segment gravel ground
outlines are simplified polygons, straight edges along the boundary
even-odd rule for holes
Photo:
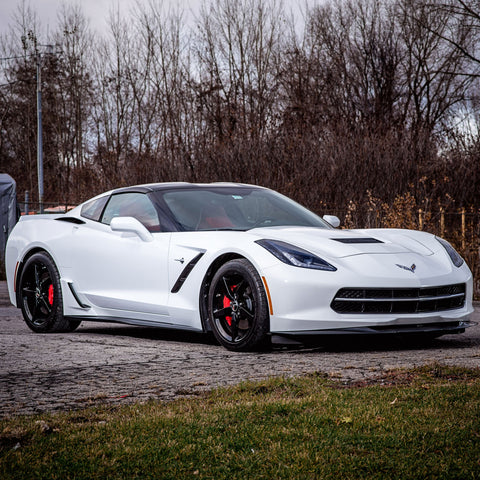
[[[213,387],[236,384],[244,380],[259,380],[271,376],[292,376],[315,372],[322,372],[343,382],[374,378],[395,367],[414,367],[435,362],[472,367],[480,367],[480,326],[471,327],[462,335],[447,335],[427,343],[399,342],[386,344],[384,340],[358,341],[337,345],[328,344],[312,348],[279,348],[265,353],[232,353],[213,343],[207,336],[166,330],[89,322],[84,322],[75,333],[41,335],[31,332],[23,322],[20,311],[10,306],[6,296],[6,283],[0,281],[0,417],[41,412],[76,409],[95,404],[123,404],[152,399],[169,400],[183,396],[193,396]],[[477,304],[472,320],[480,323],[480,305]]]

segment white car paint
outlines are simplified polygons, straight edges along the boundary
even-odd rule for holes
[[[49,253],[57,266],[61,278],[64,315],[71,317],[124,321],[146,325],[168,326],[199,331],[206,329],[199,306],[203,283],[208,270],[221,255],[232,254],[247,259],[255,268],[269,290],[270,334],[314,334],[351,328],[425,325],[456,321],[467,322],[472,311],[472,275],[466,263],[456,267],[443,246],[430,233],[395,229],[348,230],[308,227],[280,227],[256,228],[246,231],[150,232],[136,219],[118,216],[108,225],[80,217],[80,206],[65,215],[42,215],[22,217],[9,238],[6,253],[6,266],[10,301],[17,306],[16,284],[17,270],[32,249],[42,249]],[[463,307],[434,312],[365,314],[361,313],[337,313],[330,305],[340,288],[427,288],[458,283],[466,283],[465,301]],[[335,267],[336,271],[313,270],[285,264],[256,242],[261,239],[278,240],[304,249],[318,256]],[[200,258],[178,292],[171,292],[186,265],[200,253]],[[364,238],[375,238],[379,243],[341,243]],[[82,224],[59,221],[60,217],[82,219]]]

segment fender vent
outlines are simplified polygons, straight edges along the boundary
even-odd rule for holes
[[[78,224],[85,224],[86,222],[82,220],[75,217],[57,217],[59,218],[55,218],[55,220],[69,223]]]
[[[177,293],[180,289],[187,278],[189,274],[190,274],[194,267],[204,254],[205,253],[200,253],[192,259],[186,266],[181,273],[176,282],[171,290],[171,293]]]

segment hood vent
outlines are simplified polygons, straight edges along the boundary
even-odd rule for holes
[[[369,244],[384,243],[383,241],[373,238],[369,237],[351,238],[347,238],[349,237],[345,238],[332,238],[331,240],[346,244]]]

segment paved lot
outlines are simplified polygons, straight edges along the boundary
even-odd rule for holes
[[[153,398],[167,400],[186,395],[195,395],[204,390],[217,386],[234,384],[247,379],[260,379],[273,375],[293,376],[311,372],[323,372],[342,381],[356,380],[374,377],[393,367],[409,367],[436,362],[474,367],[480,367],[480,326],[471,328],[461,335],[449,335],[422,345],[411,343],[395,343],[387,345],[380,341],[358,344],[329,345],[300,349],[277,349],[264,353],[232,353],[213,343],[208,337],[156,329],[84,322],[76,332],[68,334],[39,335],[30,331],[23,322],[20,311],[8,305],[5,282],[0,282],[0,417],[46,411],[67,410],[100,403],[121,404]],[[472,320],[480,322],[480,309],[478,305]]]

